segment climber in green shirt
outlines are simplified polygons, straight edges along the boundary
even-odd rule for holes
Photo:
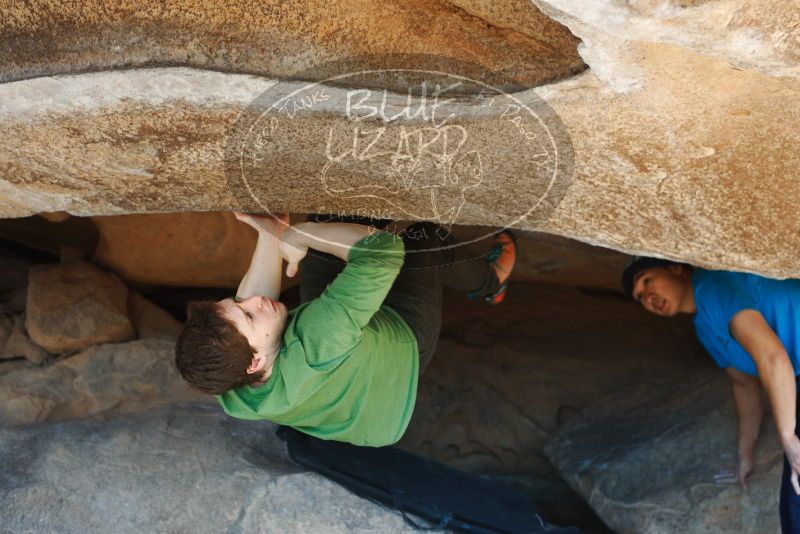
[[[236,213],[238,219],[258,230],[259,238],[251,264],[234,297],[217,302],[190,302],[187,322],[176,345],[176,364],[182,376],[196,388],[214,395],[228,415],[245,419],[266,419],[295,428],[317,437],[373,446],[389,445],[401,439],[414,408],[418,378],[435,350],[441,323],[441,284],[467,291],[470,296],[497,303],[503,299],[516,251],[511,232],[499,232],[487,257],[469,251],[438,225],[420,222],[404,229],[402,237],[367,225],[339,222],[305,222],[289,226],[287,216],[253,216]],[[290,311],[279,301],[282,259],[288,262],[286,273],[291,277],[300,272],[301,305]]]

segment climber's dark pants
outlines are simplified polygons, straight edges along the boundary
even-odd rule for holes
[[[404,264],[384,302],[398,312],[415,334],[420,352],[420,374],[426,368],[436,348],[442,321],[442,286],[479,295],[491,295],[499,290],[500,284],[490,264],[486,262],[485,255],[489,253],[490,246],[484,241],[476,246],[462,244],[436,224],[425,222],[412,224],[402,232],[406,252]],[[319,296],[328,284],[343,270],[345,262],[332,255],[309,249],[307,256],[300,263],[300,296],[302,304]]]
[[[791,470],[788,460],[784,454],[784,462],[782,480],[780,495],[780,516],[782,533],[787,534],[791,533],[800,534],[800,497],[795,492],[790,480],[791,474]],[[800,394],[798,398],[796,414],[800,413]],[[796,434],[800,437],[800,426],[796,426]],[[797,383],[798,392],[800,390],[800,379]]]

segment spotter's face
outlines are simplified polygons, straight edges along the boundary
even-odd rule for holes
[[[662,316],[672,316],[684,309],[687,301],[688,292],[692,291],[691,283],[682,265],[672,265],[663,267],[653,267],[645,270],[638,274],[634,284],[632,294],[634,299],[641,303],[647,311]]]

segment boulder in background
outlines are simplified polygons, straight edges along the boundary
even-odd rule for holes
[[[88,534],[159,532],[237,533],[290,532],[348,533],[355,532],[417,532],[406,525],[400,514],[354,495],[340,486],[291,462],[284,445],[275,435],[276,426],[267,422],[242,421],[225,416],[219,407],[193,404],[182,406],[166,406],[143,413],[114,416],[107,414],[74,421],[9,428],[0,427],[0,457],[3,463],[0,473],[0,512],[4,530],[11,532],[77,532]]]
[[[213,401],[212,397],[193,390],[179,375],[174,365],[174,343],[166,340],[146,339],[126,343],[99,345],[63,359],[45,368],[25,368],[12,371],[0,376],[0,425],[8,425],[78,418],[110,410],[123,412],[140,411],[155,405],[182,400],[198,400]]]
[[[132,340],[136,334],[127,314],[127,287],[114,275],[103,271],[90,263],[80,261],[71,263],[33,266],[30,270],[25,325],[30,336],[36,343],[52,353],[60,353],[83,349],[96,344]]]
[[[560,429],[544,450],[566,481],[585,498],[606,524],[616,532],[646,534],[673,532],[692,533],[726,532],[747,533],[779,532],[778,501],[783,459],[783,454],[771,419],[765,418],[756,454],[755,469],[748,479],[748,490],[742,490],[736,483],[737,430],[735,406],[729,380],[721,370],[694,370],[683,375],[644,381],[599,399]]]

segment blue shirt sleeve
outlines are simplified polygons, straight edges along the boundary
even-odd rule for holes
[[[739,312],[746,309],[758,309],[758,303],[749,290],[744,274],[720,271],[711,273],[703,279],[695,290],[695,299],[698,312],[705,314],[711,326],[716,329],[718,334],[730,335],[729,325],[733,317]]]
[[[698,338],[718,365],[723,368],[732,367],[748,374],[755,375],[757,371],[753,359],[730,333],[730,322],[736,314],[745,309],[758,309],[758,302],[751,293],[744,274],[723,271],[709,272],[695,282],[695,302],[697,309],[695,325]]]

